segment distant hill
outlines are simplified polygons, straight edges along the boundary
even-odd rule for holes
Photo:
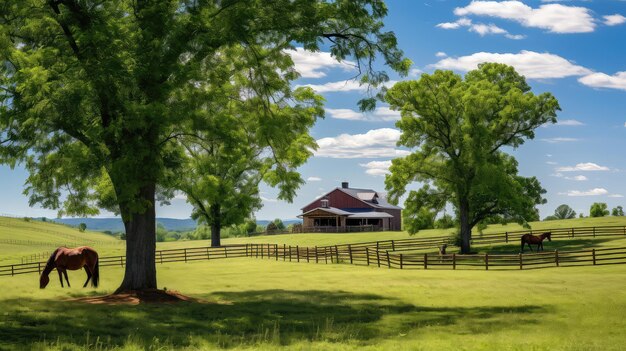
[[[88,229],[94,231],[124,232],[124,226],[122,220],[119,218],[58,218],[51,220],[55,222],[73,226],[77,226],[81,223],[85,223]],[[157,218],[157,223],[161,224],[169,231],[188,231],[196,229],[197,224],[193,219]],[[284,225],[288,225],[296,223],[301,223],[301,221],[296,219],[283,220]],[[271,221],[267,220],[257,220],[258,225],[266,226]]]

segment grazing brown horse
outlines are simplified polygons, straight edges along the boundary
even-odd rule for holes
[[[532,248],[531,244],[536,245],[537,245],[537,251],[539,251],[540,247],[543,252],[543,240],[547,238],[550,242],[551,240],[551,232],[545,232],[538,236],[537,236],[530,234],[524,234],[521,238],[521,252],[523,252],[525,244],[528,244],[528,246],[531,252],[533,251]]]
[[[40,288],[43,289],[48,285],[50,279],[48,277],[51,271],[56,268],[58,272],[61,285],[63,288],[63,276],[64,276],[68,286],[70,288],[70,283],[68,279],[67,270],[77,270],[84,268],[87,274],[87,280],[82,287],[86,287],[90,279],[93,287],[98,287],[99,279],[99,274],[98,255],[96,251],[90,247],[82,246],[84,247],[73,248],[59,247],[54,251],[48,260],[40,278]]]

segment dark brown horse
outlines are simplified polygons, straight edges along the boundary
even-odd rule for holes
[[[538,236],[537,236],[530,234],[524,234],[521,238],[521,252],[523,252],[525,244],[528,244],[528,246],[531,252],[533,251],[532,248],[531,244],[536,245],[537,245],[537,251],[539,251],[540,247],[543,252],[543,240],[547,238],[550,242],[551,240],[551,232],[545,232]]]
[[[50,279],[48,277],[51,271],[56,268],[59,275],[61,285],[63,288],[63,276],[64,276],[68,286],[70,288],[70,283],[68,279],[67,270],[77,270],[84,268],[87,274],[87,280],[82,287],[86,287],[90,279],[93,287],[98,287],[99,279],[98,253],[93,249],[85,246],[83,247],[73,248],[59,247],[53,252],[46,264],[40,278],[40,288],[43,289],[48,285]]]

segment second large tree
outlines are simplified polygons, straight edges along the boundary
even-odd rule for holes
[[[417,211],[413,218],[410,213],[405,217],[410,231],[419,230],[420,213],[435,214],[450,203],[455,209],[459,219],[462,253],[470,253],[471,228],[489,217],[502,216],[524,223],[539,217],[534,206],[545,202],[541,195],[546,192],[535,177],[526,178],[518,175],[518,164],[514,157],[502,151],[503,148],[513,149],[523,144],[525,140],[534,138],[534,130],[543,124],[556,122],[556,111],[560,109],[557,101],[550,93],[534,94],[524,78],[511,67],[500,64],[489,63],[480,65],[478,69],[467,73],[464,78],[450,71],[437,71],[431,75],[425,73],[419,80],[400,82],[388,91],[386,99],[393,109],[400,110],[402,118],[396,125],[403,131],[398,144],[412,149],[411,155],[393,160],[386,183],[391,199],[396,201],[405,193],[407,185],[415,181],[423,183],[423,189],[409,193],[406,207]]]

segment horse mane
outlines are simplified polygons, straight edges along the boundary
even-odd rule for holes
[[[55,249],[52,253],[47,261],[45,266],[44,271],[48,270],[52,270],[54,263],[54,261],[58,252],[61,248],[60,246],[59,248]]]

